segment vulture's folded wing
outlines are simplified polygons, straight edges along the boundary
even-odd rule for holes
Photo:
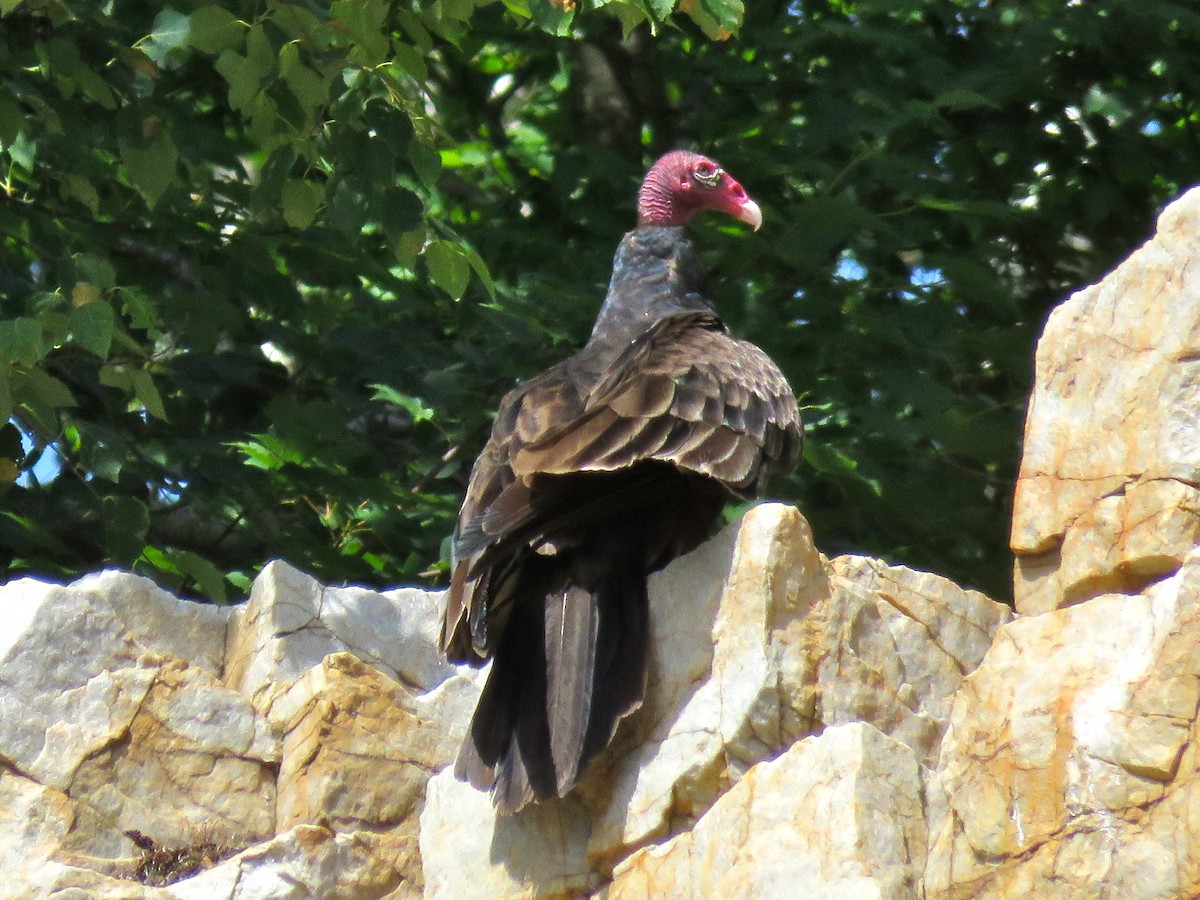
[[[773,464],[791,465],[798,453],[801,435],[797,405],[787,382],[773,362],[754,345],[731,337],[711,313],[692,312],[662,319],[625,349],[588,394],[582,413],[569,423],[553,422],[547,427],[522,428],[518,417],[517,442],[510,448],[509,465],[518,480],[538,475],[623,469],[643,460],[662,461],[716,479],[735,492],[752,494]],[[542,420],[530,415],[528,425],[544,425]]]

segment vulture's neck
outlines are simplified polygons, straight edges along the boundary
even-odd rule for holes
[[[611,282],[588,344],[623,347],[661,318],[678,312],[692,310],[713,310],[712,304],[703,295],[703,269],[682,227],[642,226],[627,234],[621,242],[615,255]]]

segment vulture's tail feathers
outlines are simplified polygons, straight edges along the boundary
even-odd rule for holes
[[[546,604],[544,629],[547,689],[546,705],[551,756],[556,776],[556,794],[562,796],[574,785],[581,767],[589,720],[596,692],[595,675],[598,634],[602,616],[597,597],[581,587],[572,584]]]
[[[592,706],[576,777],[582,774],[583,769],[611,740],[620,721],[639,707],[645,695],[649,651],[647,577],[643,568],[626,560],[612,568],[613,579],[604,595],[596,645]]]
[[[637,708],[643,698],[646,676],[646,575],[632,566],[613,566],[599,588],[592,591],[562,577],[545,578],[545,569],[557,568],[547,559],[537,594],[521,585],[522,597],[543,596],[544,602],[516,602],[456,764],[456,775],[481,790],[493,790],[493,800],[502,813],[511,813],[533,800],[565,795],[574,786],[588,762],[607,745],[620,719]]]

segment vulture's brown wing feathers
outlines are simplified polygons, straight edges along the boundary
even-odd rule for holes
[[[569,423],[553,422],[541,431],[517,434],[519,442],[511,448],[508,463],[517,478],[546,474],[621,470],[643,460],[658,460],[717,480],[735,492],[754,495],[773,464],[792,465],[799,448],[798,411],[791,390],[775,364],[756,346],[729,336],[717,318],[708,312],[690,312],[660,319],[621,354],[587,396],[582,413]]]

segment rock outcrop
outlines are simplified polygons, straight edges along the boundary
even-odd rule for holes
[[[766,867],[738,896],[771,896],[769,885],[827,885],[830,897],[852,884],[874,896],[914,896],[924,867],[924,799],[919,770],[935,763],[955,692],[981,659],[1010,611],[976,592],[963,591],[945,579],[853,556],[826,561],[815,550],[807,524],[794,508],[764,504],[705,547],[673,565],[651,581],[652,662],[648,699],[570,801],[499,818],[486,798],[443,771],[432,779],[420,825],[427,897],[453,898],[576,895],[608,887],[611,896],[724,896],[722,885],[737,885],[759,861]],[[768,835],[795,831],[783,846]]]
[[[230,612],[175,599],[138,576],[110,571],[61,588],[25,578],[0,588],[0,609],[17,611],[0,664],[0,742],[2,807],[11,827],[0,833],[0,859],[28,897],[77,887],[96,897],[455,897],[573,896],[607,888],[616,897],[694,889],[700,896],[743,881],[765,891],[822,873],[832,891],[863,888],[882,896],[909,896],[922,880],[926,828],[922,776],[936,761],[955,693],[1010,616],[1007,608],[935,576],[856,557],[822,559],[796,509],[766,504],[652,580],[653,648],[649,698],[572,798],[498,818],[487,797],[456,781],[448,770],[481,685],[481,672],[445,664],[435,653],[442,595],[409,589],[380,594],[356,588],[327,588],[278,561],[263,569],[248,603]]]
[[[1017,559],[1015,585],[1016,609],[1024,615],[1045,612],[1109,592],[1132,594],[1178,570],[1189,552],[1200,540],[1200,187],[1179,198],[1161,215],[1155,236],[1101,282],[1078,292],[1054,310],[1047,322],[1036,354],[1036,381],[1028,412],[1023,457],[1015,495],[1011,543]]]
[[[1164,213],[1157,237],[1101,284],[1076,294],[1052,315],[1041,345],[1013,526],[1018,613],[942,578],[862,557],[822,558],[800,513],[786,506],[764,504],[651,580],[652,655],[648,696],[571,796],[505,817],[448,771],[482,682],[480,671],[448,665],[436,652],[440,593],[329,588],[278,561],[264,568],[247,603],[231,611],[178,600],[137,576],[109,571],[61,587],[26,578],[0,586],[0,896],[249,900],[253,898],[767,897],[902,898],[1102,897],[1162,900],[1200,895],[1200,321],[1200,190]]]
[[[1196,897],[1200,887],[1200,766],[1197,706],[1200,701],[1200,551],[1193,551],[1176,574],[1137,595],[1109,594],[1057,611],[1018,619],[999,631],[995,644],[956,696],[939,766],[928,783],[931,838],[926,874],[926,896],[951,898],[1052,897],[1106,897],[1141,900]]]

